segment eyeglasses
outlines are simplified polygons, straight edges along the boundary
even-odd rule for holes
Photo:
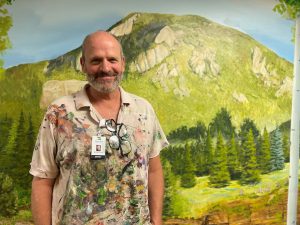
[[[129,136],[125,125],[122,123],[115,123],[117,122],[113,119],[110,119],[105,121],[105,125],[106,129],[112,133],[108,140],[109,146],[113,149],[120,150],[121,156],[123,156],[129,154],[131,151],[131,145],[129,141],[128,140]]]

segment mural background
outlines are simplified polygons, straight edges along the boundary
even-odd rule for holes
[[[10,202],[14,209],[3,213],[4,224],[31,221],[29,209],[30,182],[31,178],[27,173],[35,138],[45,107],[56,97],[79,89],[84,83],[85,78],[78,63],[81,41],[85,35],[98,29],[110,30],[121,40],[127,61],[127,71],[122,85],[127,90],[147,98],[154,107],[171,143],[170,147],[162,152],[166,184],[166,192],[164,214],[167,224],[180,224],[185,222],[199,224],[283,224],[286,219],[286,205],[288,172],[289,126],[291,99],[293,49],[291,28],[293,24],[271,11],[277,1],[237,1],[163,1],[165,3],[140,1],[86,1],[32,1],[15,1],[8,8],[13,19],[13,26],[9,33],[12,48],[3,55],[5,71],[0,76],[1,98],[0,107],[1,157],[0,170],[14,179],[11,183],[6,179],[7,186],[14,186],[18,198],[16,207],[14,200],[0,199],[1,203]],[[2,187],[0,191],[14,193]]]

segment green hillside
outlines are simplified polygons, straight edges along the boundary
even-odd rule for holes
[[[130,33],[116,35],[122,43],[127,63],[127,70],[122,84],[125,89],[148,99],[153,105],[159,117],[163,127],[167,133],[182,125],[192,126],[198,121],[208,122],[221,107],[226,107],[232,114],[234,124],[239,124],[246,117],[253,119],[261,129],[265,126],[272,128],[277,124],[287,121],[290,116],[291,95],[289,91],[283,90],[281,94],[276,94],[284,85],[287,78],[292,80],[292,65],[244,33],[218,24],[199,16],[181,16],[160,14],[132,13],[108,30],[114,30],[134,17]],[[0,107],[2,115],[7,113],[16,116],[22,108],[35,114],[42,111],[38,108],[43,83],[49,80],[68,80],[72,79],[85,80],[84,76],[80,71],[78,60],[80,56],[80,49],[76,49],[53,60],[21,65],[9,69],[0,77],[1,97]],[[148,64],[143,70],[137,70],[137,66],[142,66]],[[151,58],[151,53],[155,52],[155,56]],[[163,36],[157,41],[159,35]]]

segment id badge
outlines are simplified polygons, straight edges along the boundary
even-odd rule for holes
[[[105,156],[106,138],[101,136],[92,136],[92,149],[91,153],[90,158],[94,160],[100,159],[104,159],[105,157]]]

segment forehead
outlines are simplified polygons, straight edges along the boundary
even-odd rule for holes
[[[117,56],[121,56],[121,47],[119,43],[114,37],[107,35],[92,35],[94,36],[90,36],[85,42],[83,46],[83,50],[86,56],[92,54],[112,54]]]

